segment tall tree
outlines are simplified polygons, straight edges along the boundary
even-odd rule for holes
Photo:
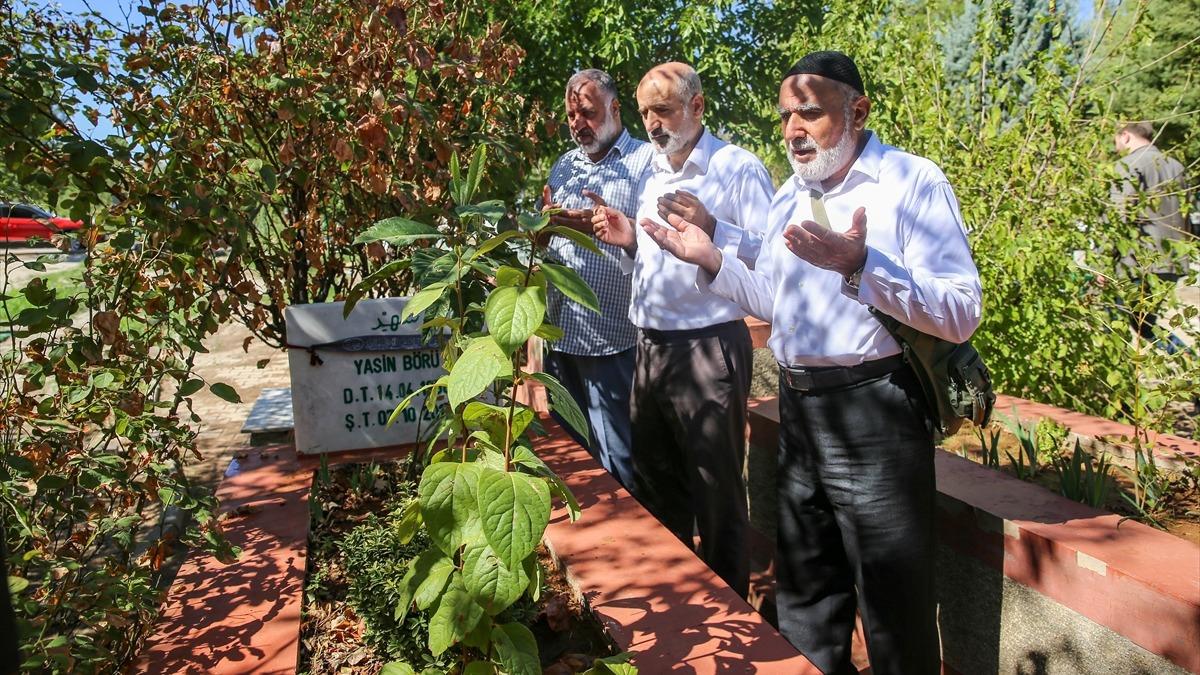
[[[1057,45],[1072,51],[1076,46],[1065,7],[1053,0],[966,0],[956,14],[952,16],[939,36],[939,41],[945,53],[945,75],[947,86],[960,94],[966,110],[978,111],[1005,100],[1013,101],[1018,108],[1029,102],[1039,84],[1029,70],[1042,53]],[[994,83],[1015,87],[1016,98],[996,97],[989,93],[989,87]],[[1005,119],[1010,119],[1014,110],[1003,110]]]
[[[1150,120],[1161,133],[1156,143],[1163,149],[1176,152],[1187,165],[1195,166],[1200,160],[1200,71],[1196,66],[1200,61],[1200,0],[1124,0],[1111,10],[1098,12],[1094,20],[1102,28],[1112,22],[1105,35],[1101,54],[1107,58],[1099,61],[1093,76],[1094,85],[1109,90],[1113,114],[1125,120]]]

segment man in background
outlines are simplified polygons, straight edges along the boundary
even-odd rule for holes
[[[601,311],[599,316],[552,288],[548,296],[548,315],[551,323],[563,330],[563,337],[552,344],[546,369],[564,384],[588,420],[588,441],[564,425],[598,462],[623,485],[631,484],[630,394],[633,380],[635,328],[628,318],[631,289],[630,279],[619,267],[620,249],[600,241],[599,246],[610,254],[601,257],[558,235],[550,239],[550,255],[579,274],[597,295]],[[544,208],[564,209],[552,217],[554,224],[570,227],[592,236],[592,199],[599,199],[626,214],[633,214],[652,152],[648,144],[633,138],[623,127],[615,81],[603,71],[590,69],[578,72],[567,82],[565,97],[568,126],[576,147],[561,156],[552,168],[543,194]]]
[[[1133,122],[1122,125],[1115,138],[1115,149],[1124,156],[1115,165],[1120,179],[1112,188],[1112,199],[1121,217],[1131,220],[1138,228],[1147,250],[1144,255],[1160,258],[1145,269],[1167,283],[1175,283],[1185,271],[1186,261],[1173,259],[1168,242],[1182,240],[1188,236],[1188,226],[1180,210],[1180,202],[1186,202],[1189,192],[1182,164],[1161,152],[1153,143],[1154,131],[1149,122]],[[1135,322],[1138,333],[1150,342],[1159,342],[1153,331],[1158,319],[1156,312],[1149,312]],[[1170,353],[1185,346],[1177,336],[1169,333],[1163,347]],[[1137,265],[1138,255],[1136,251],[1125,261],[1133,268]]]

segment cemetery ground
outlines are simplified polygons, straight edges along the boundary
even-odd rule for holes
[[[219,483],[231,461],[257,451],[247,447],[247,438],[240,430],[251,404],[263,388],[288,386],[287,355],[262,345],[237,324],[226,325],[205,344],[210,351],[197,359],[197,371],[205,377],[223,380],[237,389],[244,403],[230,404],[205,391],[194,402],[205,423],[198,442],[204,459],[190,469],[194,478],[213,488]],[[324,672],[314,666],[322,666],[335,673],[337,668],[349,668],[348,672],[375,672],[381,663],[379,655],[366,648],[363,638],[366,629],[361,619],[342,602],[330,602],[328,595],[320,605],[312,605],[313,597],[322,593],[319,585],[313,589],[310,583],[308,612],[326,629],[322,633],[309,624],[300,640],[306,645],[309,672]],[[1194,478],[1190,484],[1176,484],[1171,518],[1164,518],[1167,530],[1195,545],[1200,538]],[[374,463],[339,468],[341,488],[335,491],[350,517],[338,525],[343,533],[381,502],[355,503],[359,498],[346,489],[348,474],[380,471]],[[770,462],[774,452],[752,452],[748,469],[751,495],[773,492],[773,471],[753,466],[754,462]],[[773,368],[768,350],[756,349],[755,396],[773,396]],[[1033,481],[1049,492],[1058,491],[1051,468],[1043,466],[1041,475]],[[333,576],[335,590],[348,584],[344,571],[335,567],[320,573],[325,583]],[[948,441],[945,447],[957,451],[971,443],[973,430]],[[1006,433],[1000,450],[1020,456],[1015,436]],[[582,663],[577,654],[569,653],[560,660],[558,672],[571,672],[564,663]],[[331,561],[327,553],[313,552],[310,570]],[[1113,475],[1116,488],[1128,490],[1130,485],[1119,469]],[[770,617],[769,589],[755,603]],[[764,524],[760,507],[756,525],[765,536],[771,531],[769,516]],[[579,600],[574,598],[573,616],[579,616]],[[1011,461],[1003,461],[1003,471],[1012,473]],[[1111,498],[1106,507],[1120,506],[1120,500]],[[862,664],[862,648],[859,642],[857,661]],[[1193,411],[1185,411],[1181,417],[1193,418]],[[982,461],[976,450],[973,458],[976,462]],[[943,621],[957,621],[957,614]],[[560,580],[558,592],[565,591]],[[265,368],[257,366],[266,359]],[[996,606],[990,611],[1001,612]]]

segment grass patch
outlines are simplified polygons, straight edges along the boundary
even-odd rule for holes
[[[48,273],[42,276],[46,283],[48,289],[57,290],[57,297],[62,298],[82,293],[85,289],[82,277],[84,270],[82,265],[74,265],[68,268]],[[24,310],[33,306],[20,290],[25,285],[21,283],[20,287],[10,286],[6,294],[0,297],[0,324],[8,324]]]

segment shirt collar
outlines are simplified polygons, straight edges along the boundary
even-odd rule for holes
[[[867,130],[867,141],[862,151],[852,164],[849,171],[841,183],[827,192],[836,192],[849,183],[851,176],[856,173],[860,174],[874,181],[878,181],[884,149],[883,145],[874,132]],[[809,181],[793,176],[799,186],[806,190],[815,191],[819,193],[824,192],[820,181]]]
[[[593,162],[584,150],[577,146],[575,149],[575,160],[581,162],[598,164],[606,160],[615,153],[618,158],[626,156],[634,149],[633,146],[635,142],[626,129],[622,128],[621,133],[605,155],[598,162]]]
[[[701,135],[678,173],[682,173],[689,163],[694,165],[700,175],[707,172],[710,160],[716,149],[717,139],[704,127]],[[667,155],[656,151],[653,160],[653,165],[658,172],[668,173],[672,174],[677,173],[671,166],[670,161]]]

